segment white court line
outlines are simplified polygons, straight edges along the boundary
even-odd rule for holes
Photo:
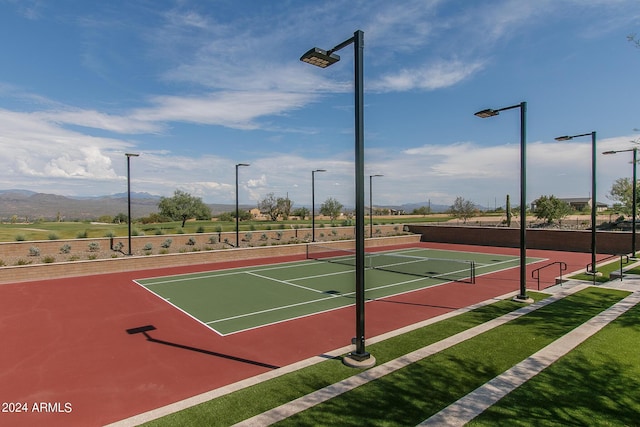
[[[285,280],[282,280],[258,274],[252,271],[248,271],[247,274],[260,278],[267,280],[272,281],[290,286],[295,287],[306,290],[311,291],[315,293],[322,293],[324,292],[316,289],[315,289],[292,283]]]

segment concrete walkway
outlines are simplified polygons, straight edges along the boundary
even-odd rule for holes
[[[629,277],[622,281],[610,282],[602,286],[616,289],[627,290],[634,293],[624,299],[564,336],[433,416],[419,425],[448,426],[462,426],[513,390],[534,376],[625,312],[640,302],[640,277]],[[564,283],[546,291],[553,293],[551,297],[522,308],[386,363],[372,368],[351,377],[234,425],[243,427],[271,425],[369,382],[382,377],[406,366],[510,321],[585,288],[589,286],[583,282],[574,281]]]

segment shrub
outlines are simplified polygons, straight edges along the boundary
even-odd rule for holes
[[[122,251],[124,244],[122,242],[118,242],[113,246],[113,250],[116,251]]]
[[[216,236],[210,236],[208,242],[212,244],[214,244],[218,243],[218,237]]]
[[[261,238],[260,236],[260,240],[264,241],[268,240],[268,237],[266,233],[262,233]]]
[[[77,238],[79,239],[83,239],[88,237],[88,232],[86,229],[85,231],[79,232],[78,231]]]
[[[45,256],[42,261],[44,262],[42,263],[51,263],[55,262],[55,257],[48,255],[50,256]]]
[[[23,260],[24,259],[19,259],[16,263],[16,265],[20,266],[23,265],[28,265],[32,263],[31,261]]]
[[[276,233],[276,239],[279,240],[283,237],[283,232],[279,231],[277,232]]]
[[[60,249],[60,253],[65,254],[71,253],[70,252],[71,250],[71,246],[68,244],[64,244]]]
[[[114,232],[113,231],[109,231],[105,233],[104,237],[112,238],[116,236]]]
[[[197,243],[196,242],[195,238],[191,237],[187,240],[186,245],[193,246]]]
[[[161,245],[162,248],[167,249],[171,246],[172,242],[172,239],[166,239]]]
[[[25,235],[21,234],[17,234],[19,235],[16,235],[15,240],[18,241],[25,241],[26,239]]]
[[[48,238],[50,240],[58,240],[59,238],[59,236],[55,233],[51,232],[53,233],[49,233]]]
[[[156,228],[155,231],[155,235],[163,235],[164,233],[162,229],[163,228]]]
[[[245,241],[250,242],[252,239],[253,234],[250,232],[249,232],[245,234],[244,239]]]
[[[216,225],[215,231],[219,233],[222,232],[222,227],[218,225],[217,227]]]
[[[203,226],[199,226],[197,230],[196,229],[196,233],[203,233],[205,232],[205,228]]]
[[[40,250],[38,247],[32,246],[29,250],[29,256],[40,256]]]
[[[91,252],[95,252],[100,250],[100,246],[98,242],[92,242],[88,244],[89,250]]]
[[[151,251],[153,248],[153,247],[152,243],[148,243],[144,246],[143,250],[147,251]]]

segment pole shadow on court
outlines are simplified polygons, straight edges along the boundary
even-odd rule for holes
[[[128,329],[126,331],[129,335],[138,334],[143,334],[148,341],[173,347],[196,352],[230,360],[262,367],[270,369],[278,369],[279,366],[269,364],[220,353],[212,351],[181,344],[171,342],[154,338],[147,332],[157,329],[152,325],[146,325],[144,326]]]

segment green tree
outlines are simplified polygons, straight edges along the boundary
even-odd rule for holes
[[[298,208],[293,211],[293,215],[296,216],[301,217],[299,218],[303,220],[310,215],[310,210],[307,208],[305,207],[302,207]]]
[[[412,211],[412,215],[421,215],[425,216],[431,214],[431,210],[430,207],[426,206],[422,206],[418,208],[416,208]]]
[[[623,212],[630,213],[632,208],[633,198],[633,190],[632,179],[628,178],[618,178],[612,185],[611,189],[607,197],[612,200],[620,203]]]
[[[286,220],[287,220],[291,214],[291,212],[293,204],[289,197],[288,196],[284,198],[280,197],[277,200],[277,205],[279,213],[285,221]]]
[[[462,197],[458,196],[455,200],[453,205],[450,207],[449,212],[455,218],[462,219],[465,224],[467,220],[476,214],[477,210],[476,206],[470,201],[466,200]]]
[[[192,196],[188,193],[179,190],[175,190],[173,197],[161,197],[158,207],[159,205],[160,214],[168,217],[174,220],[182,220],[182,227],[184,227],[186,220],[192,218],[200,220],[207,220],[211,218],[211,211],[209,207],[202,202],[201,198]]]
[[[268,193],[266,197],[263,200],[259,201],[257,206],[261,213],[267,215],[271,221],[277,221],[280,212],[278,204],[278,200],[273,193]]]
[[[321,205],[320,210],[321,215],[329,216],[333,220],[337,219],[342,211],[343,205],[335,199],[330,197]]]
[[[533,212],[538,219],[545,219],[548,224],[552,223],[554,220],[558,220],[563,218],[571,213],[571,208],[569,204],[552,195],[550,196],[542,196],[534,201],[535,209],[534,207]]]

